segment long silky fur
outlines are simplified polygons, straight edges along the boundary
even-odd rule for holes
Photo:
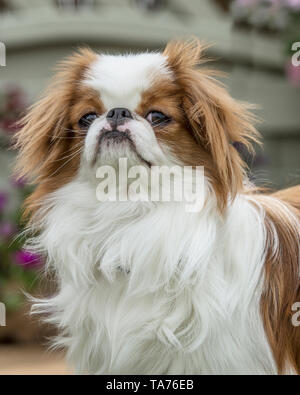
[[[208,71],[195,69],[201,61],[203,46],[198,42],[194,43],[170,43],[162,55],[104,57],[85,51],[64,63],[63,73],[50,92],[24,119],[25,125],[18,135],[19,167],[24,175],[29,175],[40,184],[27,203],[27,213],[30,217],[28,247],[47,256],[46,271],[55,272],[58,286],[56,294],[46,299],[36,300],[32,311],[46,314],[46,320],[58,327],[60,333],[53,344],[67,348],[67,357],[77,373],[108,374],[255,374],[300,373],[300,334],[291,324],[291,306],[300,297],[299,280],[300,189],[287,190],[273,196],[263,196],[245,179],[245,165],[231,143],[237,141],[249,147],[259,139],[246,105],[239,103],[230,97],[224,88],[217,84]],[[183,202],[99,202],[96,197],[96,185],[91,176],[94,169],[84,161],[87,145],[92,155],[109,106],[118,106],[125,99],[139,115],[132,123],[136,145],[146,158],[146,163],[200,165],[205,167],[204,209],[197,213],[187,213]],[[143,116],[155,99],[172,114],[175,122],[162,130],[154,132]],[[87,131],[87,139],[75,129],[81,114],[92,109],[101,115]],[[136,164],[137,155],[119,146],[120,151],[107,150],[106,154],[114,162],[122,151]],[[144,80],[135,87],[137,74]],[[82,142],[82,151],[76,151],[78,141]],[[108,87],[113,79],[113,93]],[[106,94],[100,96],[104,85]],[[169,94],[161,97],[164,90]]]
[[[42,226],[45,230],[30,243],[37,249],[47,251],[49,268],[53,267],[59,280],[59,291],[54,297],[35,303],[34,312],[51,314],[47,320],[59,326],[61,333],[55,343],[67,347],[69,360],[76,368],[76,372],[100,374],[107,373],[161,374],[172,373],[276,373],[276,368],[263,327],[260,315],[260,300],[262,289],[265,235],[262,207],[258,210],[247,196],[239,196],[230,205],[224,219],[218,212],[216,200],[211,192],[204,209],[198,215],[186,213],[181,203],[141,203],[137,205],[130,202],[100,204],[95,200],[94,192],[84,180],[76,180],[57,191],[48,199]]]

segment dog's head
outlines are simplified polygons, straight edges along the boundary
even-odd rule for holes
[[[232,143],[238,142],[250,147],[252,141],[257,139],[257,133],[252,124],[252,118],[245,105],[232,99],[225,89],[213,77],[213,72],[198,66],[204,63],[202,44],[198,40],[190,42],[170,42],[162,53],[147,53],[117,56],[97,54],[88,49],[83,49],[63,62],[55,79],[42,99],[32,107],[23,121],[23,126],[17,137],[17,146],[20,150],[17,170],[39,186],[27,202],[29,211],[36,210],[45,196],[73,179],[81,168],[94,173],[96,166],[115,163],[120,157],[126,157],[132,163],[147,166],[176,164],[194,166],[204,166],[205,174],[217,196],[219,207],[223,209],[229,196],[234,196],[242,187],[244,175],[243,164]]]

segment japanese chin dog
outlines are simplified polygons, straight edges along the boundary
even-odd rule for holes
[[[300,372],[300,268],[299,264],[300,208],[300,186],[273,193],[260,192],[247,178],[246,166],[235,147],[235,142],[250,148],[260,139],[248,105],[234,100],[204,64],[203,45],[196,40],[170,42],[162,52],[119,55],[98,54],[88,49],[82,49],[61,63],[58,73],[48,90],[23,119],[16,145],[19,150],[17,171],[37,186],[25,204],[25,215],[28,219],[29,247],[46,255],[46,269],[54,272],[57,280],[57,291],[49,298],[34,301],[33,311],[47,314],[46,320],[59,328],[55,344],[66,348],[69,362],[77,373],[110,374],[283,374]],[[186,201],[174,200],[128,199],[99,199],[97,192],[100,182],[106,182],[106,191],[114,178],[99,178],[99,171],[109,168],[120,174],[120,159],[127,160],[128,167],[142,167],[147,175],[155,167],[193,168],[192,183],[197,169],[203,169],[202,205],[200,210],[186,210]],[[126,188],[133,184],[132,178]]]

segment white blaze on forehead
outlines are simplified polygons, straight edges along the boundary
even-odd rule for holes
[[[120,55],[116,56],[110,55],[99,55],[97,60],[91,66],[86,75],[85,83],[89,86],[98,91],[106,110],[117,107],[124,107],[134,111],[137,107],[140,101],[142,92],[148,89],[158,76],[165,76],[172,79],[172,74],[167,65],[167,61],[165,57],[158,53],[146,53],[135,55]]]

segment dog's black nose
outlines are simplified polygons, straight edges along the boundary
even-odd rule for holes
[[[133,118],[131,113],[130,110],[129,110],[125,108],[113,108],[108,112],[106,117],[108,121],[112,121],[118,124],[123,121],[127,118]]]

